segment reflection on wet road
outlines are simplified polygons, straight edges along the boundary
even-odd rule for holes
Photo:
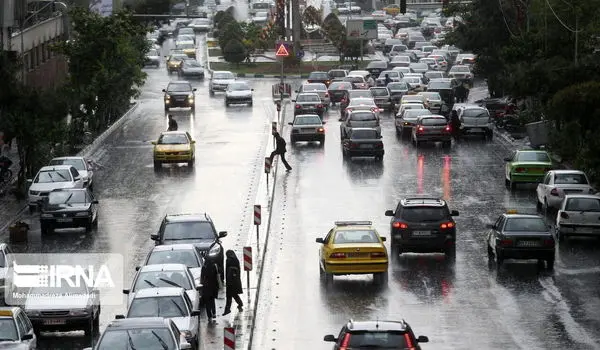
[[[484,242],[485,224],[493,222],[499,214],[511,209],[535,214],[534,186],[525,186],[511,193],[503,186],[504,157],[511,151],[497,140],[487,142],[478,138],[462,140],[446,150],[437,145],[425,145],[417,149],[409,142],[396,137],[391,116],[384,116],[382,124],[385,153],[383,164],[370,159],[342,160],[339,136],[338,109],[333,107],[326,118],[327,140],[324,149],[312,144],[300,144],[290,148],[287,157],[294,170],[287,174],[280,166],[264,278],[266,283],[260,292],[253,349],[331,349],[332,344],[322,341],[324,334],[337,334],[348,319],[407,319],[417,335],[428,335],[431,343],[422,345],[426,349],[501,349],[510,348],[533,349],[600,349],[600,296],[597,291],[600,274],[600,243],[596,240],[573,240],[560,245],[555,272],[540,271],[535,262],[510,262],[499,270],[488,264]],[[452,209],[458,210],[457,260],[454,264],[437,254],[405,254],[390,265],[388,288],[382,289],[374,285],[370,276],[335,277],[333,286],[329,291],[320,287],[316,238],[325,236],[336,220],[371,220],[383,236],[389,236],[389,219],[384,216],[384,210],[395,208],[399,199],[414,194],[428,194],[446,199]],[[283,134],[288,139],[290,130],[286,129]]]

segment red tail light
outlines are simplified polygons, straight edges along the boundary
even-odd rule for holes
[[[346,254],[344,253],[332,253],[329,257],[334,259],[341,258],[346,258]]]
[[[355,143],[350,143],[350,148],[358,148],[359,146],[359,144]]]
[[[370,109],[372,110],[370,111],[375,112],[379,112],[380,111],[379,108],[374,107]]]
[[[511,246],[513,245],[513,241],[509,239],[502,239],[504,240],[500,240],[499,244],[502,246]]]
[[[452,222],[448,222],[446,223],[442,223],[440,226],[441,229],[447,229],[455,227],[455,224]]]
[[[341,100],[341,102],[345,102],[343,103],[347,102],[347,100],[344,96]]]
[[[420,126],[417,128],[418,133],[419,132],[423,132],[424,131],[424,127]]]
[[[321,104],[317,105],[317,108],[323,108],[323,106],[324,105]]]
[[[409,334],[407,333],[405,333],[404,336],[407,348],[409,349],[413,349],[414,346],[411,338]]]
[[[551,190],[550,193],[551,195],[555,196],[559,196],[559,193],[557,189],[555,188]]]
[[[325,93],[325,97],[329,97],[329,93]]]
[[[519,167],[515,169],[515,172],[519,173],[524,172],[525,172],[525,168]]]
[[[324,132],[324,128],[319,128],[318,127],[317,132],[322,133]]]
[[[552,238],[548,239],[545,239],[543,243],[545,245],[543,246],[551,247],[555,245],[555,243],[554,239],[550,239]]]
[[[393,228],[406,229],[408,228],[408,225],[404,223],[398,222],[394,222],[392,225]]]
[[[370,254],[371,258],[382,258],[386,257],[386,254],[383,252],[374,252]]]
[[[295,104],[295,108],[297,109],[301,109],[302,107],[302,106],[297,104],[296,106]]]
[[[348,112],[352,112],[352,108],[347,108],[346,107],[345,112],[350,113]]]
[[[569,219],[569,215],[565,212],[561,212],[560,215],[560,217],[565,219]]]
[[[445,129],[446,132],[450,132],[451,131],[451,127],[450,126],[446,126]]]
[[[379,143],[375,145],[375,148],[383,148],[383,143]]]
[[[350,333],[346,333],[342,341],[339,349],[342,350],[347,350],[347,348],[349,345],[349,343],[351,335]]]

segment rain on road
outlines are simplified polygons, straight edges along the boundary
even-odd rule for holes
[[[600,296],[597,291],[600,261],[600,244],[595,240],[570,240],[558,248],[555,272],[539,271],[536,263],[508,263],[498,271],[488,266],[484,242],[485,224],[491,223],[502,213],[509,209],[535,213],[534,186],[520,187],[512,194],[505,188],[503,179],[504,159],[509,153],[509,146],[496,139],[490,143],[479,139],[463,140],[448,150],[426,145],[417,149],[409,142],[396,137],[391,116],[382,117],[383,139],[386,153],[382,164],[369,160],[342,161],[339,134],[339,110],[334,106],[325,118],[327,140],[324,148],[312,144],[300,143],[295,147],[288,146],[288,160],[293,169],[289,174],[280,165],[275,192],[269,245],[265,259],[264,284],[260,291],[252,349],[331,349],[333,344],[322,341],[324,334],[337,334],[348,320],[405,319],[417,334],[429,336],[430,344],[423,344],[424,349],[501,349],[510,348],[533,349],[598,349],[600,342]],[[395,208],[399,199],[410,194],[428,194],[444,198],[461,214],[457,219],[457,258],[455,264],[447,263],[443,255],[427,254],[423,255],[407,254],[390,264],[388,288],[375,287],[370,276],[336,277],[330,291],[319,286],[318,245],[314,238],[324,237],[336,220],[371,220],[383,236],[389,236],[389,219],[383,215],[385,210]],[[292,112],[287,111],[287,122],[292,120]],[[283,134],[288,140],[290,129],[286,128]]]

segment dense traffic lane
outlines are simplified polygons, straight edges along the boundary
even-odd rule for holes
[[[338,334],[342,325],[350,319],[406,319],[418,335],[427,335],[431,339],[424,349],[500,349],[511,348],[534,349],[597,349],[600,335],[597,284],[599,273],[598,241],[594,240],[573,241],[562,244],[559,250],[555,272],[540,271],[534,262],[509,262],[499,270],[488,266],[484,242],[485,224],[493,222],[500,213],[512,208],[524,212],[535,212],[534,186],[520,187],[511,194],[503,185],[503,159],[510,151],[497,140],[488,143],[480,139],[469,139],[453,144],[450,149],[426,145],[418,149],[395,136],[392,117],[383,117],[383,138],[386,152],[382,165],[370,159],[343,162],[340,149],[338,111],[333,109],[326,118],[327,141],[324,148],[311,144],[288,145],[288,158],[293,170],[287,174],[282,166],[277,181],[270,237],[258,307],[252,349],[331,349],[333,344],[323,342],[323,334]],[[445,198],[452,209],[459,210],[456,263],[448,263],[442,255],[423,255],[407,254],[390,265],[388,288],[382,289],[373,285],[371,277],[336,277],[331,291],[320,287],[318,267],[318,246],[314,238],[324,237],[336,220],[372,220],[382,235],[389,237],[389,218],[384,216],[385,209],[394,209],[399,199],[410,194],[429,194]],[[289,140],[289,128],[283,134]],[[291,122],[291,110],[286,117]]]
[[[100,203],[99,228],[87,235],[80,231],[60,231],[41,238],[37,216],[26,218],[32,225],[28,245],[20,248],[23,252],[66,253],[108,252],[124,254],[125,260],[126,289],[133,278],[134,268],[153,246],[149,235],[157,230],[161,219],[167,213],[192,212],[206,212],[211,215],[218,230],[225,230],[230,233],[223,241],[224,248],[240,252],[249,228],[252,207],[262,169],[265,150],[268,145],[271,117],[276,114],[269,90],[274,81],[258,80],[250,82],[255,89],[254,106],[232,106],[225,109],[222,93],[211,97],[208,92],[208,80],[191,82],[197,88],[196,97],[197,105],[195,115],[188,110],[171,110],[181,130],[188,130],[196,141],[196,157],[195,170],[184,166],[165,165],[162,171],[153,171],[151,142],[167,127],[167,120],[163,110],[163,95],[161,91],[177,75],[168,76],[163,63],[160,69],[147,69],[148,79],[139,98],[140,105],[133,116],[90,157],[103,167],[95,174],[95,191]],[[90,344],[82,332],[65,334],[46,333],[40,341],[41,348],[56,349],[78,349]],[[204,315],[202,321],[204,349],[213,349],[222,345],[222,321],[207,331]],[[118,314],[125,313],[125,304],[121,307],[104,305],[101,316],[101,329]],[[226,300],[222,299],[217,301],[219,316]]]

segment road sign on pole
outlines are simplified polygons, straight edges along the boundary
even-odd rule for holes
[[[254,225],[261,225],[261,205],[254,205]]]
[[[235,342],[235,328],[233,327],[224,327],[224,350],[235,350],[236,347]]]
[[[253,268],[252,257],[252,247],[243,247],[243,251],[244,269],[247,273],[247,290],[248,298],[250,301],[250,272]]]
[[[296,52],[296,56],[298,59],[302,59],[304,57],[305,53],[303,50],[298,50],[300,51]]]
[[[269,157],[265,157],[264,170],[267,174],[271,172],[271,168],[272,162],[270,158]]]
[[[274,133],[278,132],[277,127],[277,122],[272,122],[272,133]]]
[[[279,57],[287,57],[289,56],[289,52],[285,44],[286,43],[279,43],[279,45],[276,52],[276,56]]]

